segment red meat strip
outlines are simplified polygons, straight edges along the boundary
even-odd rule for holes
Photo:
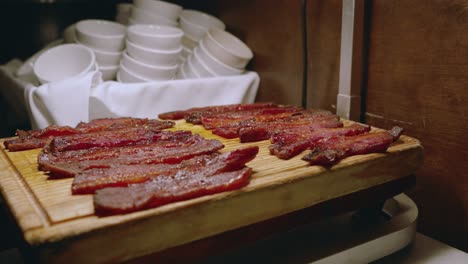
[[[103,215],[122,214],[159,206],[173,202],[186,200],[206,195],[238,189],[248,184],[252,172],[251,168],[247,167],[236,171],[219,173],[212,175],[210,171],[206,171],[202,170],[196,173],[183,171],[172,176],[161,175],[147,182],[137,184],[133,184],[127,187],[117,187],[107,188],[96,191],[93,197],[94,205],[96,214]]]
[[[316,141],[329,137],[338,136],[353,136],[365,133],[370,131],[370,126],[364,126],[356,124],[351,125],[351,126],[339,128],[324,128],[316,131],[306,130],[302,130],[294,132],[286,132],[273,134],[270,139],[273,144],[269,146],[270,153],[282,159],[288,159],[295,156],[303,151],[312,147]]]
[[[130,118],[126,117],[124,118],[115,118],[97,119],[87,123],[81,122],[74,128],[67,126],[50,126],[44,129],[32,130],[26,131],[22,130],[18,130],[17,133],[18,138],[10,140],[4,142],[5,147],[11,151],[19,151],[43,147],[51,137],[63,136],[79,134],[83,134],[106,131],[113,131],[137,127],[147,127],[156,130],[160,130],[174,126],[174,122],[168,121],[162,121],[151,119]]]
[[[176,164],[196,156],[210,154],[222,149],[224,146],[219,140],[208,140],[198,135],[194,135],[184,140],[161,141],[146,145],[138,145],[108,149],[103,149],[99,148],[82,151],[69,151],[61,153],[57,155],[45,153],[39,157],[39,168],[44,171],[49,171],[52,176],[59,177],[68,177],[73,176],[82,171],[94,168],[107,168],[118,165],[153,164],[163,163]]]
[[[203,170],[209,171],[213,174],[229,171],[238,170],[244,167],[246,163],[254,159],[258,152],[258,146],[244,148],[221,154],[217,153],[207,155],[197,156],[188,160],[183,161],[179,164],[133,165],[119,165],[108,168],[96,168],[84,171],[75,176],[72,186],[72,194],[85,194],[94,193],[96,190],[111,187],[127,186],[130,184],[144,182],[160,175],[170,176],[174,176],[182,171],[186,173],[190,172],[194,173]]]
[[[104,131],[93,133],[69,135],[70,136],[62,136],[53,138],[47,147],[52,152],[61,152],[73,150],[80,150],[94,148],[111,148],[134,145],[144,145],[159,140],[167,134],[161,132],[161,130],[143,127],[137,127],[135,128],[130,128],[114,131]]]
[[[302,130],[315,131],[324,128],[332,128],[343,127],[343,123],[339,121],[335,118],[326,118],[322,119],[305,121],[294,123],[268,123],[257,126],[248,127],[244,127],[239,129],[239,136],[241,142],[252,142],[264,140],[269,139],[273,134],[281,132],[294,131]]]
[[[176,111],[163,113],[158,116],[161,119],[168,120],[166,119],[175,120],[179,120],[188,117],[187,121],[191,123],[199,124],[200,121],[198,117],[201,113],[208,112],[214,112],[219,113],[240,111],[244,110],[248,110],[259,109],[268,107],[277,106],[275,104],[267,102],[258,102],[260,103],[246,104],[240,104],[222,105],[203,107],[187,109],[187,110]],[[194,115],[191,117],[188,116]]]
[[[329,119],[339,119],[339,116],[333,115],[329,111],[317,110],[308,110],[306,111],[296,112],[291,115],[275,116],[268,115],[258,116],[257,117],[239,122],[235,122],[227,123],[223,126],[221,125],[213,129],[212,133],[220,136],[226,138],[234,138],[239,137],[239,131],[241,128],[254,127],[262,127],[268,125],[272,126],[277,125],[282,126],[287,123],[292,127],[296,124],[300,123],[305,125],[318,120]]]
[[[348,137],[337,136],[325,138],[316,142],[315,147],[309,154],[305,155],[302,159],[309,162],[312,165],[330,166],[349,156],[372,153],[385,152],[390,145],[399,138],[403,131],[403,129],[399,127],[393,127],[390,131],[386,131],[373,133],[368,133],[360,135]]]

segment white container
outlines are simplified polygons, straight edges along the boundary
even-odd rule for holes
[[[185,58],[186,58],[192,54],[193,52],[192,50],[184,46],[182,47],[181,56]]]
[[[221,30],[225,30],[225,24],[219,19],[213,16],[206,13],[195,10],[183,10],[180,15],[180,26],[184,31],[188,35],[193,39],[197,41],[204,37],[207,31],[212,28],[217,28]]]
[[[207,51],[205,47],[203,42],[200,42],[199,46],[196,48],[199,59],[205,65],[218,76],[225,76],[236,75],[240,74],[244,72],[244,69],[241,69],[235,68],[225,64],[218,59]]]
[[[195,48],[198,44],[198,41],[197,41],[193,39],[189,36],[186,34],[182,37],[181,41],[182,45],[186,47],[191,50]]]
[[[93,20],[85,20],[79,21],[76,25],[76,32],[77,40],[81,43],[85,45],[99,50],[106,51],[115,52],[122,51],[125,47],[126,26],[112,21],[100,20]]]
[[[102,78],[104,81],[115,80],[116,76],[117,73],[119,69],[119,65],[115,65],[117,66],[104,66],[106,67],[99,66],[99,71],[101,72],[102,76]]]
[[[165,50],[175,50],[181,46],[181,40],[184,33],[181,29],[175,27],[155,25],[133,25],[128,27],[127,32],[127,39],[131,42],[146,48]]]
[[[177,20],[168,19],[167,17],[162,16],[146,11],[143,9],[133,6],[135,7],[132,7],[131,15],[129,19],[132,23],[139,24],[148,24],[161,25],[176,26],[178,25]]]
[[[184,76],[185,74],[186,79],[195,79],[200,78],[200,77],[196,71],[194,70],[189,61],[189,58],[187,58],[187,59],[183,65],[181,67],[181,71],[182,69]]]
[[[118,81],[124,83],[133,83],[148,82],[152,80],[150,80],[145,78],[129,70],[124,66],[121,63],[119,68],[118,75]]]
[[[203,61],[200,57],[198,49],[194,49],[194,50],[193,54],[189,57],[189,59],[200,77],[214,77],[218,75],[208,67]]]
[[[178,64],[171,66],[155,66],[143,63],[131,57],[126,53],[124,53],[123,58],[120,64],[125,67],[129,71],[138,75],[145,79],[154,80],[168,80],[173,79],[178,68]]]
[[[182,50],[182,46],[174,50],[163,50],[151,49],[140,46],[133,43],[127,40],[127,51],[130,56],[142,62],[152,65],[157,66],[157,65],[162,66],[171,66],[177,64],[177,60]]]
[[[176,74],[176,79],[183,80],[183,79],[187,79],[187,77],[184,71],[182,66],[184,65],[181,65],[181,66]]]
[[[177,21],[178,18],[182,10],[182,7],[178,5],[171,3],[162,1],[154,0],[134,0],[133,2],[136,7],[156,15],[165,17],[166,18],[173,21]]]
[[[69,25],[64,31],[63,34],[64,42],[67,43],[73,43],[75,42],[76,34],[76,28],[75,30],[76,24],[71,24],[73,25]]]
[[[246,44],[236,37],[228,32],[222,30],[211,28],[207,33],[201,41],[209,52],[223,63],[233,67],[241,69],[244,68],[253,56],[253,54],[251,50]]]
[[[117,66],[120,62],[123,52],[116,52],[104,51],[100,50],[87,46],[87,47],[91,49],[94,53],[96,58],[96,62],[100,65],[99,66],[105,67],[112,66]],[[80,44],[86,46],[83,43],[79,42],[75,37],[75,43]]]
[[[76,44],[63,44],[65,45],[60,45],[43,52],[37,59],[34,64],[33,71],[38,80],[43,84],[50,82],[57,81],[80,76],[95,69],[96,65],[95,55],[92,50],[82,45]]]

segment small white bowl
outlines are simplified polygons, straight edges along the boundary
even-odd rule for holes
[[[217,58],[224,63],[233,67],[241,69],[244,68],[253,56],[253,54],[251,50],[246,44],[236,37],[228,32],[213,28],[212,27],[201,41],[209,52]]]
[[[194,65],[192,61],[193,57],[191,56],[189,57],[188,57],[184,65],[186,65],[185,72],[188,77],[199,78],[201,78],[202,77],[195,66]]]
[[[133,6],[132,9],[131,14],[129,18],[133,23],[140,24],[151,24],[160,25],[177,26],[178,24],[177,20],[168,19],[168,18],[146,11],[143,9]]]
[[[76,24],[76,32],[77,40],[83,44],[93,48],[105,51],[115,52],[122,51],[125,46],[126,27],[116,22],[104,20],[97,20],[91,19],[89,20],[82,20]]]
[[[156,22],[157,23],[153,22],[137,21],[133,20],[135,19],[129,18],[128,21],[128,26],[137,25],[154,25],[171,26],[176,27],[179,25],[176,23]]]
[[[186,75],[182,67],[182,64],[181,66],[176,74],[176,79],[181,79],[179,80],[187,79]]]
[[[181,55],[182,56],[185,58],[189,56],[193,53],[192,49],[186,48],[188,47],[183,46],[182,48]]]
[[[114,80],[119,69],[119,65],[115,65],[117,66],[108,66],[102,67],[104,66],[99,66],[99,71],[100,71],[102,75],[102,79],[105,81]]]
[[[184,77],[185,75],[185,79],[195,79],[200,78],[193,70],[190,66],[188,60],[188,58],[182,66],[181,64],[181,72],[182,70]]]
[[[35,61],[33,71],[37,78],[42,84],[55,81],[58,81],[82,75],[95,69],[96,62],[95,55],[92,50],[82,45],[76,44],[66,44],[60,45],[43,52]]]
[[[146,48],[166,50],[173,50],[179,48],[181,44],[181,39],[184,33],[181,29],[175,27],[155,25],[133,25],[128,27],[127,32],[127,39],[131,42]]]
[[[197,41],[193,39],[189,36],[186,34],[182,37],[181,41],[182,45],[190,49],[191,50],[195,48],[198,44],[198,41]]]
[[[160,66],[171,66],[177,64],[177,59],[180,54],[182,50],[181,45],[179,48],[172,50],[163,50],[151,49],[140,46],[133,43],[127,40],[127,51],[130,56],[142,62],[155,66],[159,65]]]
[[[241,69],[235,68],[225,64],[215,57],[208,51],[206,49],[203,42],[200,42],[200,45],[195,49],[197,49],[198,59],[204,63],[207,67],[209,69],[214,72],[218,76],[223,76],[238,75],[244,72],[244,69]]]
[[[121,63],[125,68],[132,72],[137,74],[142,77],[146,79],[155,80],[168,80],[173,78],[179,66],[176,64],[172,66],[155,66],[144,63],[133,58],[126,53],[124,53]]]
[[[194,49],[194,51],[192,55],[188,58],[197,72],[200,76],[201,77],[214,77],[218,75],[208,67],[203,61],[200,57],[198,49]]]
[[[197,41],[204,37],[207,31],[212,28],[217,28],[223,30],[225,29],[225,24],[219,19],[213,16],[206,13],[194,10],[183,10],[180,15],[180,26],[184,31],[188,35],[193,39]]]
[[[150,82],[151,80],[145,78],[131,71],[121,64],[120,65],[118,75],[119,81],[123,83],[133,83],[146,82]]]
[[[122,55],[123,52],[116,52],[104,51],[100,50],[87,46],[89,48],[94,52],[96,59],[96,61],[99,65],[103,67],[114,66],[118,65],[121,59]],[[80,42],[75,38],[75,43],[80,44],[86,46],[86,45]]]
[[[73,25],[69,25],[64,31],[63,34],[64,42],[67,43],[73,43],[75,42],[76,34],[76,24],[71,24]]]
[[[181,6],[175,4],[162,1],[154,0],[134,0],[133,2],[136,7],[160,16],[162,16],[173,21],[177,21],[178,18],[182,10]]]

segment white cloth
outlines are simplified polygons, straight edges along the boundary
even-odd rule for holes
[[[24,74],[16,77],[13,70],[19,66],[17,62],[0,67],[0,77],[10,82],[0,92],[10,94],[15,94],[14,98],[9,98],[14,105],[16,101],[26,109],[29,115],[30,123],[33,128],[43,128],[53,124],[74,126],[81,121],[88,121],[96,118],[129,116],[138,117],[156,118],[158,114],[163,112],[194,107],[220,104],[249,103],[254,102],[259,84],[259,76],[254,72],[247,72],[242,75],[183,80],[159,81],[144,83],[126,84],[112,81],[102,82],[99,72],[92,72],[80,77],[46,84],[36,87],[30,74]],[[6,81],[2,81],[1,86],[5,86]],[[24,98],[19,97],[24,92]]]

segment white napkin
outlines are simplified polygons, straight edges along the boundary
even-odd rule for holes
[[[99,72],[92,72],[78,78],[73,78],[57,82],[53,82],[36,87],[22,76],[14,76],[11,66],[7,72],[3,67],[0,67],[4,79],[10,80],[10,86],[0,92],[20,94],[24,91],[24,99],[14,99],[23,102],[23,106],[28,112],[32,128],[43,128],[53,124],[74,126],[81,121],[88,121],[95,118],[128,116],[144,118],[156,118],[159,113],[186,108],[221,104],[248,103],[254,102],[259,84],[259,76],[254,72],[248,72],[241,75],[198,79],[162,81],[144,83],[126,84],[112,81],[102,82]],[[0,86],[5,84],[0,82]]]

